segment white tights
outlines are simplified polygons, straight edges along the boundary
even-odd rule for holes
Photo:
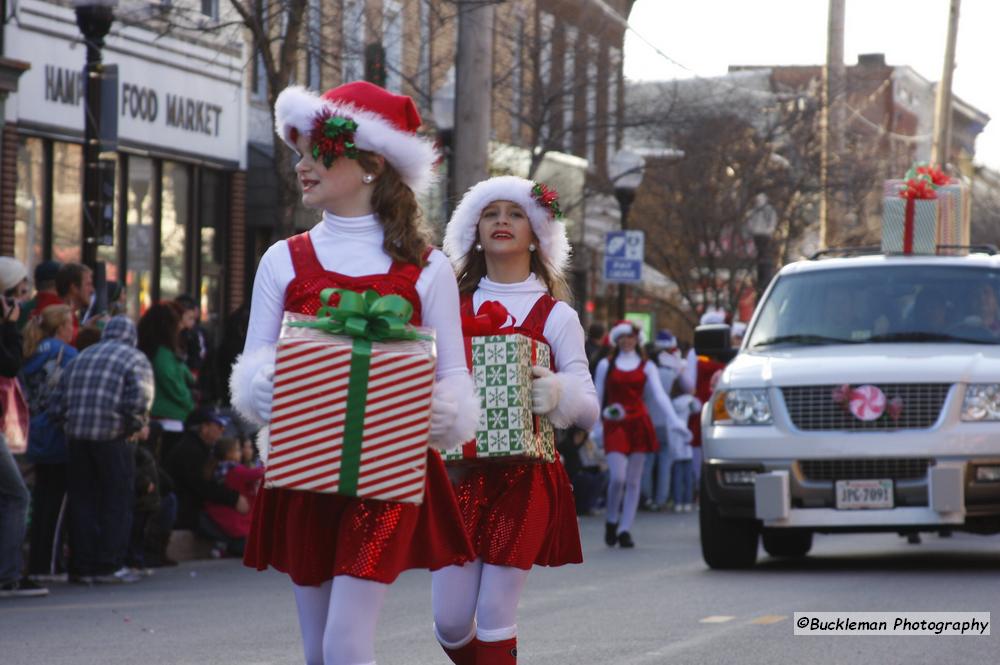
[[[517,608],[529,571],[511,567],[485,564],[479,559],[461,566],[449,566],[432,573],[432,602],[436,635],[439,641],[448,648],[459,648],[477,636],[482,642],[494,642],[509,639],[516,635],[516,616]]]
[[[618,523],[617,533],[625,532],[630,530],[638,508],[643,467],[647,453],[635,452],[627,456],[623,453],[613,452],[606,455],[609,472],[609,480],[607,497],[606,520],[611,523]]]
[[[339,576],[318,586],[305,586],[293,585],[304,649],[306,665],[375,665],[374,649],[375,629],[380,610],[388,588],[387,584],[346,576]]]

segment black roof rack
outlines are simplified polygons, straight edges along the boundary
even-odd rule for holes
[[[811,261],[823,258],[863,256],[883,254],[881,246],[860,246],[858,247],[849,247],[829,248],[817,251],[807,258]],[[1000,250],[996,245],[984,243],[969,245],[937,245],[938,254],[947,253],[956,250],[963,250],[969,253],[977,253],[991,255],[1000,254]],[[892,255],[900,255],[898,252]]]

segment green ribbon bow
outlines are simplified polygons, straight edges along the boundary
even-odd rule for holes
[[[316,320],[291,322],[289,326],[315,328],[331,334],[348,336],[373,342],[392,340],[422,340],[431,341],[431,337],[421,333],[408,324],[414,312],[412,304],[401,296],[395,294],[383,296],[371,289],[362,293],[338,288],[329,288],[321,291],[320,298],[323,305],[318,311]],[[339,294],[339,305],[330,305],[331,300]]]
[[[352,337],[352,356],[349,373],[340,475],[338,493],[351,496],[357,496],[362,446],[364,417],[373,342],[392,340],[434,340],[431,336],[421,333],[407,324],[414,314],[410,301],[398,295],[380,296],[375,290],[369,289],[363,293],[337,288],[326,288],[319,293],[323,305],[318,311],[316,321],[297,321],[289,323],[290,327],[314,328],[332,334]],[[335,306],[330,304],[334,296],[339,294],[339,304]]]

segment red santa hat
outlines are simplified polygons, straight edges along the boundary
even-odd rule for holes
[[[534,233],[538,239],[540,256],[550,269],[561,274],[568,263],[571,251],[564,224],[559,219],[562,215],[559,205],[557,193],[543,184],[515,176],[498,176],[477,183],[466,192],[449,221],[443,243],[443,250],[453,262],[457,262],[472,250],[481,213],[491,203],[501,200],[514,202],[524,210],[528,217]]]
[[[410,97],[392,93],[376,85],[363,81],[354,81],[329,90],[320,97],[316,93],[301,86],[291,86],[280,93],[275,103],[275,129],[282,140],[294,149],[298,135],[312,133],[317,117],[327,111],[333,115],[351,119],[358,125],[352,139],[358,149],[382,155],[399,173],[403,181],[416,193],[424,193],[433,181],[434,171],[439,155],[432,141],[415,133],[421,124],[420,115]]]
[[[636,335],[640,345],[645,342],[641,327],[632,321],[622,320],[615,324],[609,332],[609,339],[612,345],[615,345],[620,337],[624,335]]]

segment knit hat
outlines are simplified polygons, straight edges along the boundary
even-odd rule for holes
[[[663,329],[658,331],[654,340],[654,345],[657,350],[667,350],[677,348],[677,339],[669,329]]]
[[[355,81],[333,88],[321,96],[301,86],[291,86],[280,93],[275,103],[275,129],[281,139],[294,149],[299,134],[332,137],[338,154],[349,154],[356,148],[381,155],[398,171],[403,181],[416,193],[424,193],[433,180],[433,169],[439,158],[434,142],[415,133],[422,123],[419,113],[411,97],[392,93],[376,85],[363,81]]]
[[[558,220],[562,217],[556,192],[543,184],[515,176],[498,176],[477,183],[466,192],[448,223],[443,244],[443,250],[455,264],[473,248],[481,212],[492,202],[503,200],[518,204],[527,214],[533,231],[540,243],[539,249],[542,260],[555,272],[563,272],[569,260],[571,251],[564,224]]]
[[[59,261],[53,260],[40,262],[34,269],[34,279],[36,286],[43,283],[55,281],[57,273],[62,265]]]
[[[18,260],[12,257],[0,257],[0,292],[5,292],[15,287],[22,281],[28,277],[28,271],[24,264]]]
[[[631,321],[623,320],[614,325],[609,332],[609,340],[612,345],[616,344],[619,338],[625,335],[637,335],[640,346],[645,342],[641,327]]]

